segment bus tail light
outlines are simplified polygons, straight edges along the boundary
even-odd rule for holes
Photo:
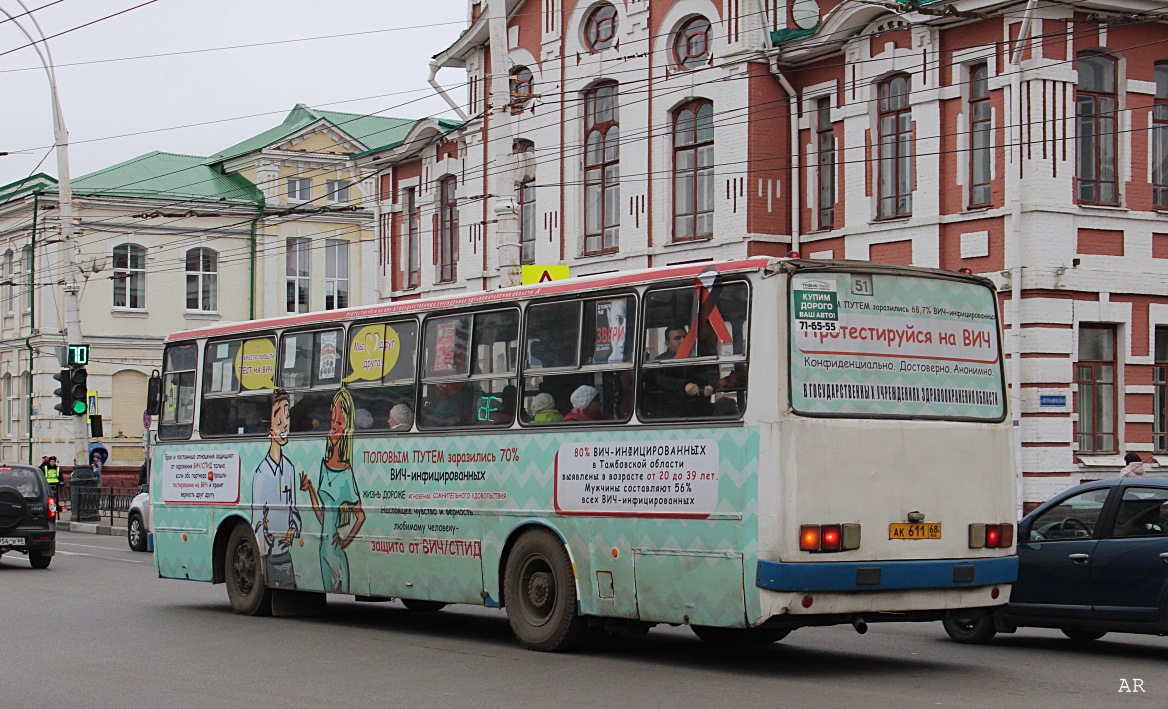
[[[1008,548],[1014,544],[1014,525],[1010,523],[991,524],[979,523],[970,523],[969,528],[969,548],[977,549],[982,548]]]
[[[852,523],[837,523],[822,525],[812,524],[800,526],[800,550],[810,552],[834,552],[854,550],[860,547],[860,525]]]

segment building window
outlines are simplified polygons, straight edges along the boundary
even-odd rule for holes
[[[404,214],[403,219],[407,234],[407,270],[407,288],[417,288],[420,284],[420,224],[415,187],[408,187],[403,189]]]
[[[325,289],[325,310],[331,310],[349,307],[349,242],[344,240],[330,239],[325,241],[325,268],[326,272]]]
[[[128,244],[115,247],[113,251],[113,304],[114,308],[145,309],[145,249],[136,245]]]
[[[286,242],[286,313],[304,313],[309,312],[310,255],[310,241],[306,238],[288,238]]]
[[[288,178],[287,183],[287,196],[289,201],[311,201],[311,178]]]
[[[1156,89],[1153,116],[1152,165],[1153,205],[1158,208],[1168,208],[1168,63],[1156,63],[1154,70]]]
[[[698,68],[710,61],[710,43],[709,39],[710,25],[709,21],[699,16],[688,20],[675,34],[673,45],[675,60],[680,67],[688,69]]]
[[[594,87],[585,93],[585,256],[614,251],[618,249],[620,212],[619,205],[619,129],[616,82],[608,82]]]
[[[1154,350],[1154,369],[1153,373],[1154,393],[1153,445],[1156,452],[1168,452],[1168,327],[1157,327],[1155,331]]]
[[[190,311],[199,311],[212,312],[217,311],[217,252],[207,248],[190,249],[186,255],[186,308]]]
[[[613,47],[616,42],[616,32],[618,20],[617,11],[613,5],[604,3],[592,10],[585,22],[585,44],[591,51],[596,52]]]
[[[1117,146],[1116,127],[1118,103],[1116,85],[1116,60],[1104,55],[1081,55],[1077,60],[1078,80],[1076,95],[1076,156],[1077,200],[1083,204],[1118,205],[1119,201],[1117,177]]]
[[[18,417],[16,414],[16,408],[18,401],[15,393],[13,389],[13,377],[6,373],[3,377],[3,391],[5,404],[7,409],[4,426],[4,435],[11,437],[13,434],[13,429]]]
[[[823,229],[831,229],[834,225],[834,205],[836,200],[835,151],[835,140],[831,117],[831,101],[829,97],[819,98],[816,105],[817,126],[816,124],[818,157],[818,228]]]
[[[1075,382],[1077,386],[1077,411],[1078,415],[1077,438],[1079,453],[1112,453],[1117,451],[1115,376],[1116,368],[1116,333],[1114,327],[1103,325],[1079,325],[1079,360],[1075,364]]]
[[[22,312],[30,313],[32,309],[33,293],[35,285],[33,246],[27,245],[22,248],[21,267],[25,281],[22,291]]]
[[[974,207],[986,206],[990,204],[991,186],[991,110],[988,80],[988,65],[980,64],[970,69],[969,103],[970,137],[970,185],[969,206]]]
[[[0,292],[0,297],[2,309],[6,316],[12,314],[16,308],[14,283],[15,275],[14,253],[10,249],[4,252],[2,273],[3,283],[3,288]]]
[[[349,194],[350,184],[347,180],[331,180],[326,182],[326,198],[328,202],[337,203],[347,203],[350,198]]]
[[[513,68],[510,74],[510,106],[514,114],[522,113],[531,103],[534,97],[533,73],[526,67],[521,66]]]
[[[909,75],[896,75],[878,83],[879,170],[879,195],[878,218],[908,217],[912,215],[913,159],[912,115],[909,104],[910,80]]]
[[[711,237],[713,230],[714,200],[714,136],[712,103],[708,101],[697,101],[678,108],[674,116],[674,241],[685,241]]]
[[[456,192],[457,186],[456,177],[446,177],[440,183],[438,263],[439,267],[439,282],[454,282],[457,277],[458,243],[457,237],[459,229]]]
[[[518,186],[520,234],[520,264],[535,264],[536,218],[536,189],[533,175],[527,175]],[[528,159],[534,161],[534,143],[526,140],[515,141],[514,152],[525,157],[516,160]]]

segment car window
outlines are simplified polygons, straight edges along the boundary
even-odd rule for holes
[[[1094,535],[1096,527],[1110,488],[1100,488],[1082,492],[1068,498],[1035,518],[1031,526],[1027,541],[1078,539],[1090,538]]]
[[[1131,487],[1125,489],[1118,509],[1113,530],[1109,536],[1122,537],[1168,536],[1168,490],[1155,488]]]
[[[25,499],[36,500],[40,498],[41,494],[40,478],[41,474],[38,470],[22,468],[11,468],[7,469],[0,469],[0,487],[14,487]]]

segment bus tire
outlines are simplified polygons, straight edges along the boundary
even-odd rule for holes
[[[759,646],[782,641],[792,630],[788,628],[727,628],[711,626],[692,625],[691,629],[698,638],[709,644],[722,647],[747,646]]]
[[[942,623],[947,634],[953,641],[963,644],[983,644],[990,641],[997,633],[993,614],[980,614],[964,618],[956,617],[944,619]]]
[[[256,615],[265,616],[271,614],[271,592],[266,586],[263,571],[263,559],[257,542],[252,532],[246,525],[237,524],[229,536],[225,553],[224,564],[225,578],[229,599],[235,612],[242,615]]]
[[[528,649],[547,652],[562,652],[576,650],[586,640],[588,628],[585,619],[576,613],[577,601],[576,583],[570,559],[564,546],[553,533],[543,528],[527,531],[516,541],[507,560],[504,575],[504,591],[509,624],[518,641]]]
[[[400,599],[405,608],[416,613],[430,613],[440,611],[448,605],[447,603],[427,600],[407,599]]]

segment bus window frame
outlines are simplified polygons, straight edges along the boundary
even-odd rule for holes
[[[161,374],[161,399],[159,409],[157,434],[160,440],[171,441],[184,441],[192,438],[201,414],[201,349],[198,342],[190,340],[165,344],[163,352]],[[178,423],[168,424],[164,423],[165,414],[167,403],[166,388],[167,375],[176,372],[180,373],[191,372],[194,376],[191,421],[187,423]],[[193,369],[168,370],[166,366],[171,351],[184,347],[193,347],[195,363]],[[180,426],[185,430],[185,435],[167,435],[164,430],[178,429]]]
[[[402,323],[413,323],[415,330],[413,360],[413,376],[407,384],[414,389],[409,404],[416,417],[419,397],[423,342],[422,318],[417,315],[401,314],[395,316],[363,319],[349,322],[346,334],[346,351],[344,361],[344,373],[341,385],[347,387],[355,394],[364,390],[377,389],[407,385],[406,380],[397,380],[392,385],[386,382],[387,373],[385,366],[383,350],[382,356],[381,373],[376,381],[360,380],[345,383],[344,379],[351,375],[351,360],[348,355],[354,333],[366,327],[373,326],[387,327]],[[408,429],[394,431],[388,424],[388,419],[380,421],[375,416],[373,426],[356,432],[360,434],[391,435],[398,436],[411,433],[415,429],[413,425]]]
[[[297,395],[311,393],[328,392],[327,399],[330,403],[324,410],[328,410],[337,390],[344,385],[344,355],[347,351],[348,343],[348,329],[343,322],[339,323],[333,321],[282,329],[278,334],[276,353],[276,373],[273,379],[275,386],[274,391],[285,391],[289,396],[292,409],[298,404]],[[325,385],[313,383],[306,386],[287,387],[283,381],[285,369],[283,365],[286,355],[286,343],[289,337],[305,334],[313,335],[314,346],[316,341],[315,334],[338,330],[341,334],[342,341],[339,345],[338,362],[341,372],[336,382]],[[315,435],[320,436],[325,434],[327,430],[290,430],[289,435],[293,437],[301,437]],[[316,372],[318,352],[312,349],[309,377],[314,383],[317,378]],[[327,426],[328,421],[322,421]]]
[[[428,435],[448,431],[466,431],[484,429],[499,431],[513,428],[518,417],[519,375],[525,353],[523,338],[524,307],[518,303],[512,305],[496,304],[471,310],[459,309],[427,311],[421,319],[418,340],[419,360],[415,372],[415,425],[419,431]],[[421,413],[425,407],[425,386],[452,383],[472,384],[481,381],[490,381],[499,379],[513,380],[516,387],[516,409],[510,424],[489,424],[477,421],[466,424],[458,424],[447,426],[431,425]],[[475,338],[476,317],[482,315],[509,311],[517,314],[516,328],[517,348],[514,370],[505,376],[498,372],[486,374],[474,374],[474,368],[476,343]],[[426,366],[427,329],[431,321],[467,317],[471,318],[467,342],[465,374],[448,374],[426,377]]]
[[[278,330],[265,329],[256,331],[244,331],[212,339],[206,339],[202,345],[200,355],[200,368],[197,373],[198,399],[197,415],[200,439],[259,438],[268,436],[267,430],[255,433],[243,433],[233,432],[218,434],[208,434],[203,431],[202,421],[204,414],[205,402],[209,399],[213,400],[235,398],[255,398],[266,397],[269,412],[272,394],[280,387],[276,381],[279,377],[280,371],[278,366],[273,374],[273,388],[242,390],[242,377],[238,377],[237,386],[234,392],[216,392],[209,396],[205,388],[209,386],[206,368],[209,361],[207,354],[209,348],[223,343],[235,341],[239,342],[241,348],[245,341],[267,338],[272,339],[278,365],[282,332]]]

